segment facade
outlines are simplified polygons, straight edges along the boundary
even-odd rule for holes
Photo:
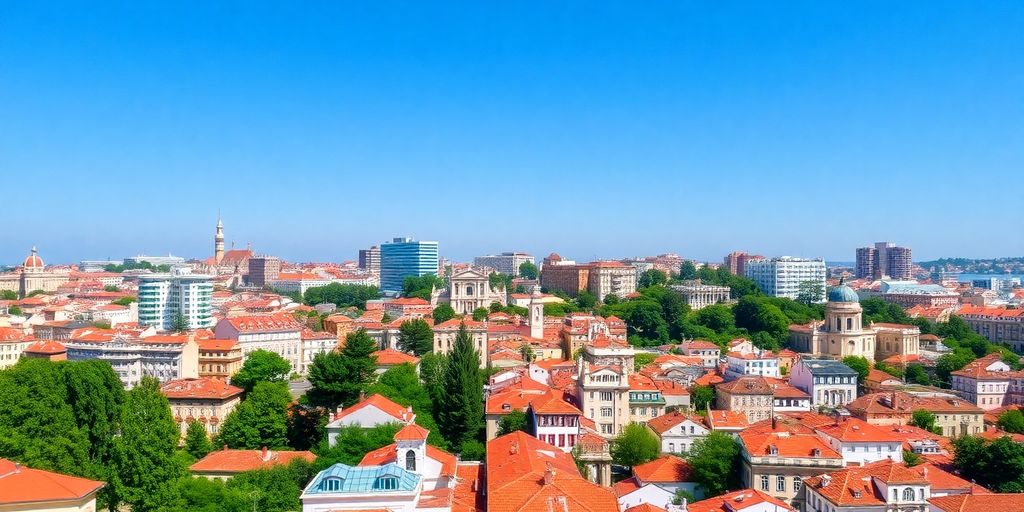
[[[808,478],[804,482],[805,493],[805,510],[818,510],[834,512],[928,512],[931,495],[931,487],[928,479],[902,464],[892,460],[885,460],[861,466],[851,467]]]
[[[635,423],[644,423],[651,419],[661,415],[664,411],[666,406],[666,400],[659,387],[651,377],[641,374],[634,373],[629,376],[629,392],[630,422]]]
[[[609,439],[619,434],[632,420],[630,397],[630,376],[634,370],[634,358],[635,350],[623,343],[610,343],[600,348],[590,344],[584,348],[583,356],[577,362],[576,382],[577,394],[582,411],[587,418],[595,422],[597,433]]]
[[[909,425],[914,411],[925,409],[930,411],[936,416],[936,425],[943,436],[952,437],[963,435],[976,435],[984,432],[984,410],[962,399],[950,395],[938,396],[916,395],[899,391],[889,391],[865,395],[845,406],[853,417],[861,419],[870,424],[879,426],[892,425]]]
[[[791,504],[801,510],[803,482],[805,478],[842,469],[845,465],[842,455],[830,447],[814,430],[798,421],[787,418],[773,418],[748,428],[739,434],[742,461],[741,480],[745,487],[754,489]]]
[[[273,256],[260,255],[249,258],[249,282],[252,286],[256,286],[262,288],[267,286],[272,282],[277,280],[281,272],[281,260]]]
[[[1024,371],[1013,371],[1001,358],[1000,354],[994,353],[973,361],[961,369],[951,373],[951,386],[954,391],[967,400],[985,410],[991,410],[1010,405],[1019,405],[1024,404]]]
[[[746,276],[754,281],[765,295],[797,299],[803,289],[809,286],[813,286],[821,290],[825,290],[826,270],[824,261],[820,259],[805,259],[785,256],[776,258],[748,261],[745,268]]]
[[[182,438],[184,438],[188,427],[192,422],[197,421],[204,426],[208,435],[212,437],[218,433],[220,424],[235,408],[241,400],[242,389],[215,378],[176,379],[161,385],[161,391],[168,399],[175,422],[179,425]]]
[[[199,378],[207,377],[220,379],[224,381],[229,381],[231,377],[241,369],[243,358],[241,347],[236,340],[202,339],[197,341],[198,345]]]
[[[358,264],[359,268],[366,270],[379,272],[381,265],[381,251],[379,246],[373,246],[368,249],[360,249],[358,255]]]
[[[433,327],[434,339],[434,353],[441,354],[448,354],[454,346],[460,326],[464,323],[472,339],[474,347],[480,355],[481,368],[486,368],[488,355],[487,336],[487,325],[483,322],[478,322],[468,319],[454,318]]]
[[[673,411],[647,421],[648,428],[653,431],[660,441],[662,453],[687,453],[691,448],[696,440],[707,436],[711,431],[702,417],[695,415],[690,415],[677,411]]]
[[[504,252],[497,255],[479,256],[474,258],[474,266],[485,266],[491,268],[500,273],[511,276],[518,276],[520,266],[525,262],[535,263],[534,257],[530,254],[518,252]]]
[[[748,422],[753,423],[770,418],[773,412],[774,398],[774,392],[772,386],[765,378],[758,376],[749,376],[716,385],[716,409],[743,412],[746,416]]]
[[[93,512],[97,511],[96,494],[106,484],[102,482],[26,467],[11,460],[0,458],[0,512]]]
[[[138,304],[138,316],[140,325],[151,325],[160,330],[170,330],[174,328],[176,319],[180,316],[187,324],[188,329],[210,328],[214,325],[213,311],[211,303],[213,290],[212,276],[189,273],[187,269],[174,269],[173,273],[165,274],[139,275]]]
[[[698,310],[710,305],[726,303],[731,303],[731,289],[726,286],[704,285],[698,280],[693,281],[687,281],[677,285],[671,285],[670,288],[680,294],[692,310]]]
[[[855,274],[857,278],[881,279],[887,277],[898,280],[904,280],[911,279],[913,274],[912,252],[910,248],[896,246],[893,242],[878,242],[872,247],[865,247],[856,249],[856,257]]]
[[[306,375],[317,354],[325,354],[335,350],[338,346],[339,340],[336,335],[330,332],[322,331],[318,332],[310,329],[303,329],[300,334],[301,344],[301,352],[299,362],[298,373]]]
[[[561,291],[571,297],[576,297],[580,292],[588,289],[589,277],[590,270],[589,266],[572,264],[558,264],[546,263],[541,270],[540,279],[541,287],[548,290],[556,291]]]
[[[965,305],[957,312],[975,332],[996,343],[1007,343],[1017,352],[1024,352],[1024,308],[988,307]]]
[[[672,505],[677,493],[681,491],[697,497],[703,497],[703,491],[692,480],[692,468],[688,462],[676,455],[664,455],[656,459],[633,467],[633,477],[616,484],[614,488],[618,496],[620,509],[624,511],[649,512],[656,510],[679,512],[685,512],[685,508]],[[650,508],[657,505],[659,508]]]
[[[609,295],[623,298],[636,291],[637,283],[636,269],[632,266],[616,261],[598,261],[590,264],[587,287],[590,293],[601,300]]]
[[[736,251],[731,253],[724,258],[724,265],[728,268],[730,273],[734,275],[745,276],[746,274],[746,266],[749,261],[760,260],[764,259],[764,256],[760,255],[753,255],[743,252]]]
[[[385,243],[380,246],[381,266],[381,291],[387,294],[397,294],[402,292],[405,277],[418,277],[428,274],[437,274],[439,262],[438,241],[416,241],[410,238],[394,238],[392,242]]]
[[[856,249],[854,273],[856,278],[861,279],[874,279],[877,256],[876,248],[868,246]]]
[[[77,360],[100,359],[109,362],[123,384],[130,389],[139,383],[143,377],[153,377],[162,382],[178,379],[198,378],[198,344],[193,336],[151,336],[140,338],[117,333],[86,329],[62,342],[66,349],[68,360]]]
[[[492,303],[497,303],[503,306],[506,304],[506,291],[502,285],[497,288],[492,288],[489,283],[489,276],[477,270],[471,268],[455,272],[449,277],[448,301],[457,314],[464,315],[472,315],[473,311],[479,308],[489,308]]]
[[[700,357],[705,368],[715,368],[719,365],[721,350],[719,346],[709,341],[701,340],[695,340],[691,341],[683,341],[680,345],[683,355]]]
[[[804,357],[791,368],[790,379],[790,384],[811,396],[813,407],[838,407],[848,403],[857,398],[857,372],[837,360]]]
[[[217,324],[214,330],[216,338],[234,340],[239,343],[244,357],[256,350],[266,350],[276,353],[289,362],[294,372],[299,372],[301,368],[302,339],[301,338],[302,327],[289,313],[279,313],[270,315],[234,317],[221,319]]]
[[[915,281],[881,281],[880,290],[877,296],[885,301],[907,308],[918,306],[929,308],[942,308],[955,307],[960,304],[960,295],[954,291],[937,284],[921,284]]]
[[[760,376],[774,378],[780,377],[780,368],[778,355],[771,351],[754,348],[753,350],[736,350],[726,353],[726,360],[725,379],[730,380],[745,376]]]
[[[862,420],[854,418],[839,419],[836,423],[819,426],[815,428],[818,435],[828,443],[834,450],[842,455],[847,466],[861,465],[881,461],[890,460],[898,463],[903,461],[903,437],[889,429],[872,425]]]
[[[7,290],[17,292],[22,299],[35,290],[42,290],[46,292],[53,292],[70,280],[70,273],[62,271],[47,270],[43,261],[38,255],[36,248],[32,246],[30,255],[25,258],[19,271],[15,273],[0,275],[0,290]]]
[[[31,336],[25,334],[23,330],[10,327],[0,327],[0,370],[14,365],[22,356],[25,350],[37,341]]]
[[[395,423],[404,425],[415,422],[415,414],[410,407],[402,406],[379,394],[374,394],[345,409],[341,409],[329,415],[326,430],[328,437],[328,444],[332,447],[336,445],[338,436],[343,428],[355,426],[367,429],[390,423]]]

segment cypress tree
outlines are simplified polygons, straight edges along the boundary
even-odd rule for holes
[[[484,417],[482,380],[480,368],[480,355],[473,345],[472,338],[463,322],[460,327],[447,365],[445,369],[440,393],[443,399],[435,406],[438,408],[437,421],[442,434],[452,448],[461,447],[463,442],[479,440],[483,425]]]

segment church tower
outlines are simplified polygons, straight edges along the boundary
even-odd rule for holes
[[[224,254],[224,238],[222,221],[219,214],[218,217],[218,221],[216,226],[215,241],[215,253],[214,258],[216,263],[218,264],[222,261]]]
[[[529,304],[529,315],[530,337],[537,339],[544,339],[544,322],[543,303],[541,299],[540,287],[534,285]]]

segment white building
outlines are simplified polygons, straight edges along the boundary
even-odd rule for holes
[[[680,344],[683,355],[700,357],[705,368],[715,368],[720,364],[721,350],[719,346],[709,341],[703,340],[694,340],[692,341],[686,341]]]
[[[302,326],[288,313],[278,313],[270,315],[233,317],[221,319],[216,325],[214,331],[217,339],[229,339],[238,341],[244,356],[256,350],[266,350],[276,353],[289,362],[294,372],[301,371],[302,341],[301,336]]]
[[[498,255],[479,256],[474,259],[474,265],[490,267],[500,273],[512,276],[518,276],[520,267],[524,262],[536,263],[534,258],[531,254],[516,252],[504,252]]]
[[[841,454],[847,466],[856,465],[861,465],[883,460],[903,461],[903,437],[895,433],[891,429],[881,428],[856,418],[847,418],[840,420],[833,424],[823,425],[815,428],[816,433],[836,451]]]
[[[180,379],[198,379],[198,363],[199,351],[198,344],[193,336],[180,335],[172,336],[150,336],[143,338],[137,338],[109,331],[82,329],[74,336],[62,342],[66,348],[68,360],[78,360],[99,359],[109,362],[124,386],[130,388],[136,385],[145,377],[153,377],[162,382]]]
[[[326,428],[329,446],[334,447],[337,443],[337,438],[343,428],[355,426],[368,429],[381,425],[390,423],[407,424],[415,421],[415,414],[410,407],[402,406],[379,394],[374,394],[349,407],[330,414]]]
[[[138,321],[142,325],[153,325],[159,330],[171,330],[179,314],[187,323],[189,329],[208,328],[214,325],[211,302],[213,290],[212,276],[207,275],[193,274],[186,268],[175,268],[171,274],[139,275]]]
[[[506,302],[506,291],[503,284],[496,288],[492,288],[489,283],[489,276],[482,272],[471,268],[456,272],[449,277],[449,288],[440,298],[441,302],[447,301],[457,314],[471,315],[477,308],[489,308],[493,302],[504,306]]]
[[[819,290],[820,301],[824,303],[826,278],[826,267],[823,259],[807,259],[784,256],[776,258],[748,261],[745,268],[746,277],[752,279],[765,294],[770,296],[797,299],[803,287],[814,286]]]
[[[301,353],[298,371],[301,374],[306,375],[316,355],[329,353],[337,348],[339,339],[335,334],[323,331],[318,332],[307,329],[303,329],[300,334],[301,342]]]
[[[804,510],[836,512],[873,512],[878,511],[923,512],[937,509],[929,507],[928,499],[932,496],[929,481],[912,468],[908,468],[898,461],[885,460],[864,466],[849,467],[836,471],[804,479],[805,497]]]
[[[847,404],[857,398],[857,372],[840,362],[835,360],[804,357],[794,364],[790,371],[790,384],[811,396],[813,407],[836,407]]]
[[[779,357],[773,352],[755,348],[751,350],[736,350],[728,352],[726,356],[727,364],[725,372],[725,379],[730,380],[749,375],[777,378],[780,376],[779,363]]]
[[[692,447],[695,441],[706,436],[711,432],[700,416],[684,414],[678,411],[673,411],[647,421],[648,428],[654,432],[661,442],[661,453],[687,453]]]

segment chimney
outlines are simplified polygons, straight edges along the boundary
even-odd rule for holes
[[[263,446],[261,452],[261,459],[265,462],[269,460],[269,454],[267,446]]]
[[[228,450],[228,446],[227,444],[223,444],[222,449],[223,451],[227,451]]]
[[[16,462],[15,461],[14,468],[14,473],[20,473],[21,465],[20,463]]]
[[[773,416],[771,420],[771,425],[772,431],[778,430],[777,429],[777,422],[778,418],[777,416]]]
[[[555,470],[551,464],[547,462],[544,477],[544,484],[549,485],[553,484],[554,479],[555,475]]]
[[[927,479],[928,475],[928,468],[929,467],[926,466],[922,467],[922,473],[923,477]]]
[[[828,486],[831,481],[831,476],[827,474],[821,476],[821,488],[829,487]]]
[[[519,448],[518,443],[519,442],[515,440],[511,443],[509,451],[512,455],[518,454]]]

